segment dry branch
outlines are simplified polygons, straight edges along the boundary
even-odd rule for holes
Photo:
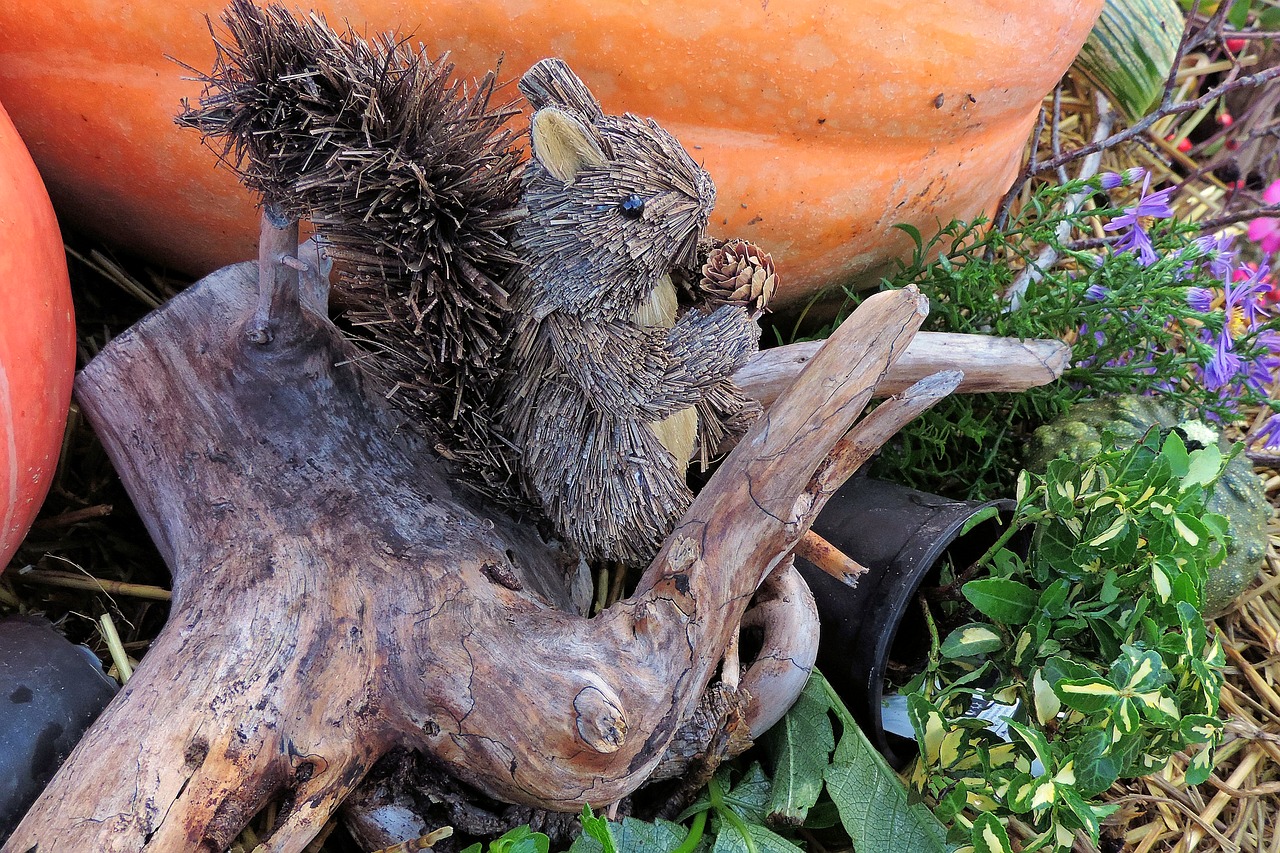
[[[952,333],[920,332],[875,389],[876,396],[887,396],[901,392],[914,383],[936,372],[949,369],[960,370],[965,374],[955,393],[1016,392],[1046,384],[1059,378],[1068,365],[1071,351],[1068,345],[1057,340],[1019,339]],[[751,362],[734,376],[735,383],[767,408],[793,382],[822,346],[822,340],[792,344],[761,351]]]

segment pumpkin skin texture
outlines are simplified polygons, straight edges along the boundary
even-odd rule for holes
[[[0,572],[5,567],[26,533],[46,495],[56,466],[69,406],[75,363],[75,329],[68,276],[59,226],[40,177],[11,120],[0,105]]]
[[[448,50],[464,79],[477,76],[503,56],[502,76],[510,79],[550,54],[565,58],[610,111],[652,116],[679,139],[716,179],[720,202],[711,222],[713,234],[751,239],[773,254],[782,277],[777,304],[798,303],[820,288],[870,276],[912,245],[894,224],[911,223],[927,236],[954,217],[970,218],[993,205],[1011,182],[1042,99],[1069,66],[1101,10],[1102,0],[926,0],[906,5],[888,0],[796,0],[786,3],[599,0],[430,0],[316,0],[313,6],[335,24],[347,19],[358,32],[394,31],[423,41],[432,56]],[[204,14],[217,18],[222,5],[210,0],[138,0],[123,6],[111,0],[8,0],[0,6],[0,93],[32,150],[64,219],[192,275],[257,254],[254,202],[192,133],[172,124],[181,98],[196,98],[200,90],[166,54],[207,72],[214,57]]]
[[[1205,506],[1208,511],[1226,516],[1231,539],[1224,562],[1207,574],[1202,612],[1210,616],[1221,614],[1256,579],[1265,558],[1273,509],[1251,463],[1243,454],[1237,454],[1227,465],[1218,481],[1206,496]],[[1075,404],[1067,413],[1037,429],[1028,443],[1026,465],[1029,470],[1043,472],[1050,461],[1061,455],[1076,461],[1091,458],[1102,450],[1103,430],[1108,430],[1121,442],[1137,442],[1151,427],[1170,428],[1188,422],[1180,413],[1149,396],[1122,395]],[[1223,451],[1230,446],[1222,440]]]

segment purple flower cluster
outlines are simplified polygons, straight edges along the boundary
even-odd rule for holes
[[[1264,280],[1269,270],[1266,264],[1239,277],[1234,275],[1224,276],[1220,308],[1224,316],[1221,330],[1215,332],[1207,328],[1200,328],[1200,339],[1212,348],[1213,356],[1203,368],[1202,382],[1209,390],[1223,393],[1224,400],[1235,399],[1231,392],[1248,389],[1262,396],[1267,396],[1276,368],[1280,368],[1280,334],[1270,330],[1257,331],[1253,341],[1262,349],[1262,354],[1254,359],[1244,359],[1238,353],[1237,344],[1270,317],[1263,303],[1269,287]],[[1187,301],[1194,309],[1207,313],[1213,309],[1218,299],[1216,292],[1201,288],[1190,288]]]
[[[1221,327],[1216,330],[1201,325],[1196,337],[1213,355],[1205,362],[1192,368],[1192,378],[1219,397],[1224,406],[1234,410],[1244,398],[1267,399],[1280,365],[1280,332],[1258,328],[1272,319],[1268,297],[1272,296],[1268,265],[1253,267],[1238,264],[1231,235],[1198,237],[1188,249],[1180,275],[1188,278],[1197,264],[1222,283],[1221,287],[1188,287],[1186,297],[1188,306],[1203,315],[1222,311]],[[1150,175],[1130,170],[1122,175],[1110,173],[1099,177],[1104,189],[1136,183],[1138,177],[1144,178],[1139,201],[1103,227],[1107,232],[1122,232],[1112,251],[1134,251],[1140,264],[1148,267],[1160,260],[1146,229],[1151,219],[1167,219],[1174,215],[1169,203],[1173,187],[1149,194]],[[1273,414],[1254,434],[1268,450],[1280,450],[1280,414]],[[1099,301],[1106,298],[1107,289],[1095,284],[1085,294],[1086,300]],[[1250,344],[1242,354],[1246,339]]]

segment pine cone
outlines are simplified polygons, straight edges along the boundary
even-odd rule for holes
[[[704,294],[714,302],[744,306],[757,315],[768,310],[768,304],[777,289],[778,278],[771,255],[761,250],[756,244],[743,240],[731,240],[711,250],[702,268],[702,278],[699,285]]]

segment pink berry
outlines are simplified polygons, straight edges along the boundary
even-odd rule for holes
[[[1247,44],[1247,40],[1240,38],[1231,38],[1225,40],[1224,44],[1229,51],[1237,54],[1244,50]]]

